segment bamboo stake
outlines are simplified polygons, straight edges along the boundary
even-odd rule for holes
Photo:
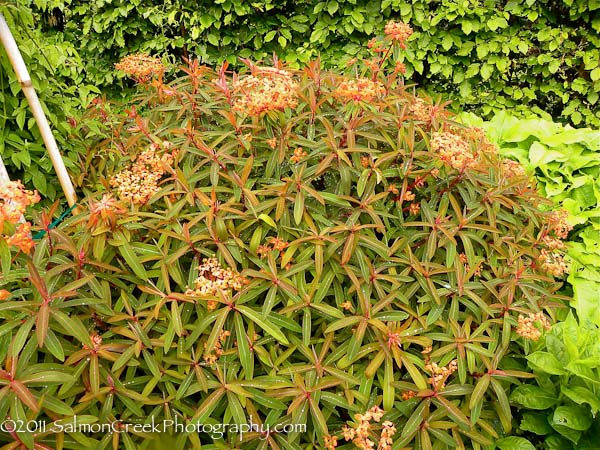
[[[69,206],[73,206],[77,200],[74,188],[55,140],[44,112],[41,104],[33,86],[24,61],[13,36],[3,15],[0,12],[0,39],[5,49],[20,84],[31,109],[41,134]]]

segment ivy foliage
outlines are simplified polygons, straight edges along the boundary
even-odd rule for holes
[[[498,109],[518,109],[524,113],[546,111],[557,119],[575,124],[599,125],[598,102],[600,90],[600,0],[560,0],[538,2],[531,0],[411,0],[312,0],[305,2],[263,0],[252,2],[241,0],[194,1],[190,0],[35,0],[36,9],[43,15],[58,15],[67,40],[76,44],[85,59],[88,80],[98,85],[109,85],[115,81],[111,65],[125,54],[141,51],[162,55],[169,54],[179,61],[181,56],[195,56],[211,66],[226,59],[231,64],[239,57],[263,60],[276,52],[285,62],[298,66],[319,55],[328,66],[342,66],[349,58],[367,56],[366,42],[374,33],[380,33],[389,18],[410,22],[415,30],[413,50],[409,50],[406,56],[408,75],[432,92],[448,94],[463,106],[489,118]]]
[[[0,13],[4,16],[20,50],[34,87],[53,130],[57,142],[63,153],[63,158],[68,169],[73,172],[77,170],[78,151],[70,137],[73,133],[75,122],[73,118],[77,116],[79,108],[98,92],[96,88],[85,85],[82,70],[83,64],[73,44],[45,36],[36,28],[33,15],[27,7],[11,2],[0,2]],[[21,178],[24,183],[33,185],[42,195],[51,200],[57,196],[57,183],[51,182],[56,176],[28,103],[4,48],[0,46],[0,155],[8,169],[12,178]]]

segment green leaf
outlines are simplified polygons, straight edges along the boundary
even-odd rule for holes
[[[89,334],[86,328],[78,317],[71,317],[58,310],[52,309],[52,316],[63,328],[68,334],[78,339],[82,343],[88,345],[93,345]]]
[[[536,352],[527,356],[527,360],[536,366],[541,370],[550,374],[557,375],[562,375],[567,372],[563,369],[564,366],[555,356],[550,353],[544,352]]]
[[[538,435],[545,435],[553,433],[553,430],[548,421],[548,415],[543,413],[537,413],[527,412],[523,414],[521,422],[519,428],[524,431],[528,431],[534,433]]]
[[[541,410],[549,408],[555,405],[559,400],[556,395],[539,387],[531,385],[521,385],[516,387],[510,396],[510,400],[523,406],[530,409]]]
[[[555,409],[552,419],[552,424],[555,425],[564,426],[577,431],[585,431],[591,426],[593,419],[589,408],[582,406],[560,406]]]
[[[21,377],[20,381],[26,384],[35,384],[43,385],[51,383],[67,383],[75,381],[75,378],[71,375],[67,373],[56,371],[44,371],[26,375]]]
[[[501,450],[536,450],[533,444],[528,440],[524,438],[520,437],[511,436],[511,437],[502,438],[496,442],[497,448]]]
[[[264,42],[269,42],[273,40],[276,34],[276,30],[273,30],[269,32],[263,37]]]
[[[596,414],[600,409],[600,399],[597,394],[584,387],[580,386],[568,386],[564,384],[561,384],[561,392],[566,396],[573,401],[578,404],[588,403],[591,407],[592,414]]]
[[[244,305],[240,305],[236,307],[238,311],[261,327],[264,331],[276,339],[280,342],[284,344],[289,344],[289,342],[285,336],[280,329],[275,326],[268,321],[268,315],[266,318],[256,311]]]
[[[277,226],[274,220],[269,216],[265,214],[261,214],[257,217],[261,220],[268,225],[274,228],[277,228]]]
[[[132,247],[127,242],[121,241],[119,247],[119,251],[129,266],[133,271],[140,279],[145,281],[148,280],[148,275],[143,265],[139,261],[139,257],[135,253]]]

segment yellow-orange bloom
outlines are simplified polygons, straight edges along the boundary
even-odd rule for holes
[[[292,157],[291,156],[290,161],[297,164],[299,162],[305,157],[307,156],[307,152],[303,150],[302,146],[295,149],[295,150]]]
[[[441,160],[452,167],[458,170],[475,167],[476,163],[476,159],[468,144],[461,136],[448,132],[435,132],[431,140],[431,148],[434,152],[438,153]]]
[[[185,293],[189,295],[204,297],[216,296],[220,293],[229,296],[231,295],[232,291],[240,291],[248,281],[245,277],[229,268],[227,269],[223,268],[216,258],[203,259],[203,264],[199,266],[199,276],[195,281],[194,289],[187,289]],[[217,307],[215,302],[214,307]]]
[[[385,34],[394,41],[398,42],[401,48],[406,49],[405,41],[413,34],[413,30],[408,24],[401,22],[389,21],[386,25],[384,29]]]
[[[6,242],[9,246],[14,246],[18,248],[24,253],[28,254],[34,246],[34,242],[31,236],[31,226],[29,222],[25,222],[18,225],[13,235],[4,237]]]
[[[385,89],[382,83],[378,81],[374,81],[367,78],[358,78],[356,79],[346,80],[340,83],[336,90],[334,91],[334,95],[339,98],[344,102],[354,101],[354,103],[365,102],[369,102],[376,98],[385,95]]]
[[[256,68],[253,75],[245,76],[238,80],[234,84],[234,92],[236,96],[233,107],[234,111],[246,114],[253,116],[257,116],[268,111],[283,110],[288,107],[295,108],[298,103],[298,92],[299,86],[293,79],[292,74],[284,70],[266,67]]]
[[[537,313],[529,313],[528,316],[519,315],[518,320],[518,325],[516,331],[520,336],[536,341],[541,337],[542,330],[550,330],[551,328],[549,321],[544,315],[542,311]],[[540,327],[536,327],[536,323],[540,325]]]
[[[132,78],[139,82],[145,82],[154,76],[161,75],[165,72],[165,67],[159,58],[152,57],[145,53],[137,53],[123,57],[120,62],[115,64],[115,68],[124,72]]]
[[[169,153],[159,156],[155,152],[154,148],[150,147],[139,155],[130,167],[116,174],[110,181],[111,186],[117,189],[119,196],[122,200],[128,200],[135,204],[144,205],[159,190],[158,183],[168,167],[172,165],[174,159],[173,155]]]
[[[28,206],[32,205],[40,201],[40,197],[36,191],[32,191],[26,190],[20,181],[10,181],[0,187],[0,231],[2,231],[4,222],[8,222],[14,224],[18,223]]]

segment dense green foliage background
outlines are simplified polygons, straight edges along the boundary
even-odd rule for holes
[[[77,125],[76,119],[82,106],[88,103],[89,99],[100,92],[94,87],[86,84],[83,75],[83,63],[78,54],[74,44],[55,39],[43,34],[36,26],[33,15],[29,9],[13,2],[0,2],[0,12],[5,18],[18,44],[34,86],[53,129],[55,138],[63,153],[65,164],[73,175],[78,171],[76,163],[81,147],[76,146],[71,138]],[[21,179],[26,183],[32,185],[45,197],[53,200],[57,194],[57,183],[52,182],[55,178],[55,173],[26,100],[4,48],[0,45],[0,154],[13,179]]]
[[[180,55],[198,56],[204,63],[213,64],[225,59],[233,63],[238,56],[259,60],[267,58],[275,52],[292,65],[305,62],[319,55],[327,66],[342,66],[351,57],[368,55],[366,43],[376,33],[381,33],[388,19],[408,21],[416,32],[406,56],[409,77],[432,92],[451,96],[460,105],[488,117],[497,109],[509,108],[528,113],[545,111],[556,119],[574,124],[600,125],[597,105],[600,91],[600,0],[554,0],[550,1],[518,0],[503,1],[489,0],[375,0],[311,0],[304,2],[263,0],[252,2],[241,0],[198,1],[194,0],[29,0],[44,23],[47,32],[64,32],[65,38],[77,46],[85,62],[88,80],[98,85],[114,87],[112,64],[122,56],[137,51],[172,55],[173,61],[180,62]]]

